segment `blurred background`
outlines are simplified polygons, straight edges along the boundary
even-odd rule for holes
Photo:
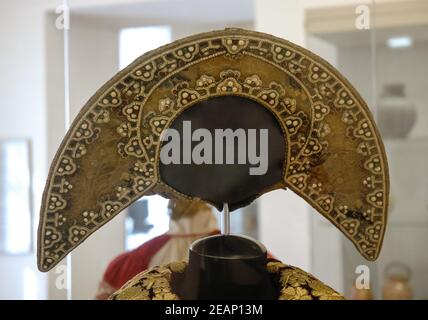
[[[323,57],[344,74],[363,96],[375,115],[383,136],[388,155],[391,180],[391,200],[389,222],[381,256],[376,262],[370,263],[361,258],[353,246],[329,223],[290,191],[276,191],[265,195],[250,206],[233,214],[232,232],[250,235],[262,241],[273,254],[284,262],[306,270],[350,298],[362,296],[353,288],[355,280],[366,266],[370,272],[371,295],[376,299],[392,297],[422,299],[428,299],[428,170],[427,162],[428,142],[428,0],[199,0],[68,0],[70,16],[68,50],[69,64],[64,67],[64,31],[61,26],[63,11],[62,0],[16,0],[0,1],[0,299],[67,299],[67,289],[64,285],[63,268],[56,268],[45,275],[36,269],[35,247],[40,201],[50,162],[63,137],[65,128],[64,99],[69,94],[71,120],[97,89],[117,72],[144,52],[191,34],[229,27],[236,27],[265,32],[284,38],[303,46]],[[71,261],[72,299],[92,299],[107,263],[120,253],[168,230],[167,201],[156,195],[139,201],[92,236],[73,252]],[[64,80],[64,69],[70,70],[69,81]]]

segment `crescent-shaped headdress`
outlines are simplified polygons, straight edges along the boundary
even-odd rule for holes
[[[238,29],[227,29],[197,35],[180,40],[143,55],[117,74],[97,91],[79,113],[58,150],[51,166],[42,201],[38,239],[38,268],[43,271],[48,271],[91,234],[140,197],[154,193],[177,199],[203,199],[221,208],[222,202],[230,202],[232,209],[245,205],[258,196],[273,189],[289,188],[304,199],[346,235],[366,259],[375,260],[379,254],[386,226],[389,186],[387,163],[384,148],[374,121],[368,107],[352,85],[329,64],[318,56],[292,43],[266,34]],[[265,176],[244,177],[233,173],[207,181],[201,166],[168,167],[159,162],[164,129],[176,126],[177,119],[202,120],[202,124],[219,123],[223,125],[248,128],[268,126],[273,133],[269,141],[269,161],[272,165]],[[233,184],[236,194],[218,192],[223,181]]]

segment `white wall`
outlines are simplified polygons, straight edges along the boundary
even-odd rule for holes
[[[53,144],[52,140],[59,138],[52,135],[47,135],[47,103],[45,79],[49,76],[46,72],[46,66],[51,63],[49,54],[46,49],[45,36],[45,15],[48,10],[52,11],[63,2],[59,0],[14,0],[14,1],[0,1],[0,39],[1,43],[0,58],[0,95],[2,99],[0,106],[0,139],[13,138],[28,138],[32,145],[33,202],[35,227],[38,222],[38,216],[43,189],[52,152],[48,152],[48,146]],[[35,253],[21,256],[0,256],[0,299],[23,299],[28,298],[43,299],[47,297],[47,288],[46,275],[38,271],[36,267],[36,258]],[[71,5],[75,6],[100,4],[101,0],[73,0]],[[63,126],[61,113],[49,115],[57,117],[57,133]],[[106,3],[119,3],[119,0],[102,0]],[[62,99],[59,91],[56,99]],[[62,52],[58,50],[57,55],[61,56]],[[128,2],[136,2],[136,0],[128,0]]]
[[[23,1],[1,1],[0,6],[1,17],[0,22],[1,57],[0,62],[0,94],[1,98],[0,109],[0,139],[13,138],[17,137],[30,139],[33,148],[32,161],[33,174],[34,210],[33,214],[37,222],[38,211],[46,170],[45,112],[44,97],[43,30],[43,15],[35,15],[32,7],[22,6]],[[0,299],[45,298],[45,276],[37,272],[35,267],[36,263],[35,254],[20,256],[0,256]],[[34,291],[25,293],[23,289],[25,284],[25,274],[33,278]]]

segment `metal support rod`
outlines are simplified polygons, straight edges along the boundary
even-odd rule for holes
[[[230,233],[230,215],[229,208],[227,203],[224,203],[223,207],[222,218],[221,231],[223,235],[229,235]]]

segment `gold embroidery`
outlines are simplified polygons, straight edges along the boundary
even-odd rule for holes
[[[177,300],[181,299],[177,295],[173,293],[170,285],[172,273],[184,273],[187,266],[187,262],[175,262],[162,266],[158,266],[142,272],[129,281],[119,290],[109,297],[110,300]],[[298,268],[287,265],[280,262],[269,262],[267,265],[268,272],[272,275],[279,275],[280,281],[280,290],[278,300],[344,300],[343,296],[309,274]]]

